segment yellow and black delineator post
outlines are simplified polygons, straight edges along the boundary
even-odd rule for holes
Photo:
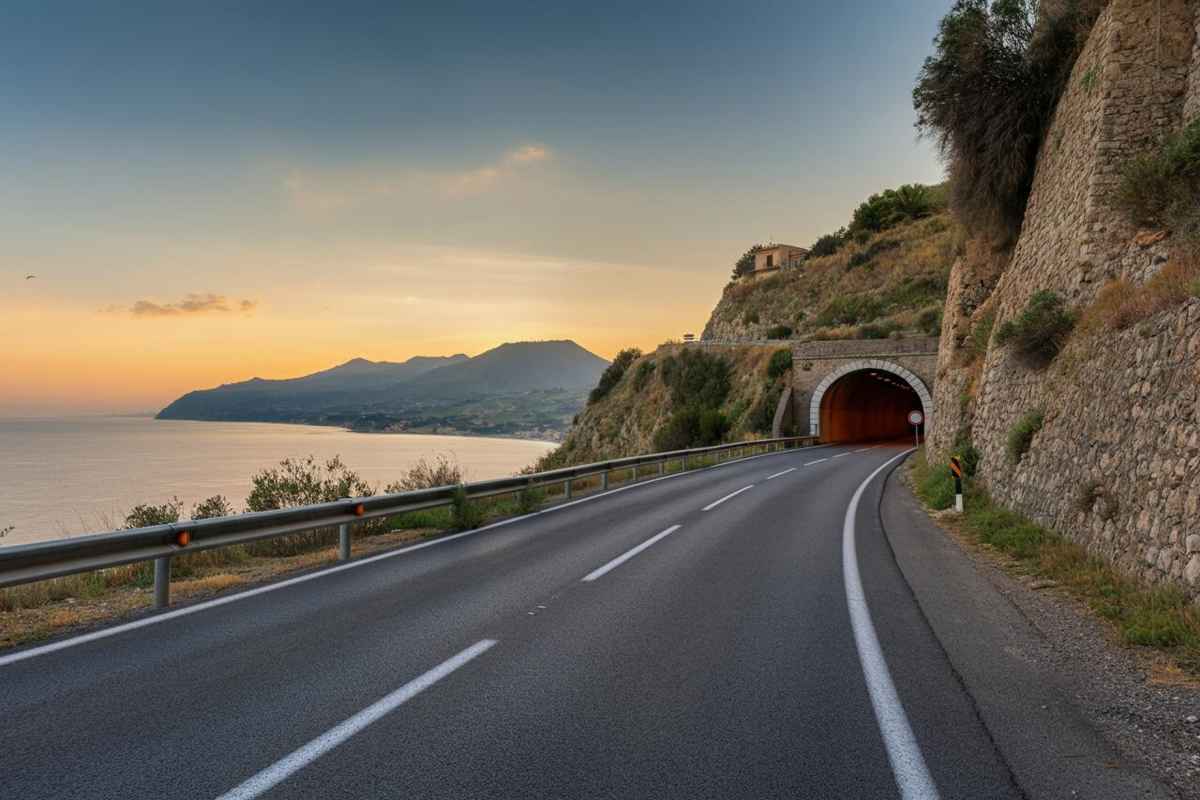
[[[963,500],[963,479],[964,471],[959,457],[951,457],[949,467],[955,478],[955,508],[956,512],[962,513],[964,509]]]

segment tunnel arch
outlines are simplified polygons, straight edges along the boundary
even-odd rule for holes
[[[821,419],[822,415],[822,406],[827,394],[840,380],[855,373],[885,372],[897,377],[906,382],[916,395],[924,417],[923,428],[927,431],[931,429],[933,413],[933,399],[923,380],[911,371],[895,363],[871,359],[864,359],[848,363],[832,371],[821,381],[813,392],[810,403],[810,434],[824,440],[828,432],[822,431]]]

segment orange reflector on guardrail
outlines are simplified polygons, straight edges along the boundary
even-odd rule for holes
[[[363,504],[357,504],[355,507],[354,512],[356,516],[363,516],[365,512],[365,508]]]
[[[190,542],[191,537],[190,532],[185,530],[177,533],[175,539],[177,545],[182,547],[187,546]]]

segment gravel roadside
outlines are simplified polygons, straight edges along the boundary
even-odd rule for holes
[[[1052,729],[1068,712],[1054,708],[1054,699],[1011,696],[1014,692],[972,685],[972,673],[983,677],[987,669],[957,662],[1001,657],[1028,671],[1025,686],[1053,684],[1050,698],[1059,697],[1112,748],[1113,760],[1095,751],[1089,755],[1115,779],[1118,773],[1140,775],[1152,780],[1136,782],[1137,797],[1164,796],[1200,800],[1200,682],[1177,669],[1167,656],[1148,648],[1127,647],[1118,641],[1114,627],[1051,581],[1025,574],[1014,560],[974,541],[955,528],[953,512],[928,512],[910,492],[906,467],[896,470],[881,508],[896,555],[931,623],[973,693],[995,691],[997,699],[1019,709],[1005,711],[1012,719],[1026,713],[1025,732],[1015,731],[1008,737],[1045,735],[1047,742],[1062,740]],[[986,624],[974,618],[976,651],[988,641],[981,628],[1001,620],[1005,628],[991,654],[971,654],[965,642],[946,641],[970,637],[955,615],[971,618],[975,607],[988,609]],[[1061,752],[1045,758],[1069,771],[1074,754]],[[1069,797],[1123,796],[1094,793],[1079,787]],[[947,586],[933,591],[923,587],[936,577],[944,578]],[[925,542],[901,530],[906,527],[925,529]],[[971,585],[971,602],[962,603],[961,590]],[[928,531],[941,531],[940,542],[931,541]],[[1056,796],[1040,791],[1029,791],[1029,797]],[[1021,711],[1021,702],[1041,704]],[[1003,749],[1005,734],[1001,730],[996,737]],[[980,705],[987,718],[986,699]]]

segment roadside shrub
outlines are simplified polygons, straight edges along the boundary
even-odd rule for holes
[[[452,524],[456,530],[468,530],[476,528],[482,523],[483,513],[479,505],[468,497],[464,486],[460,484],[454,491],[451,508]]]
[[[957,431],[952,447],[953,455],[959,458],[966,476],[971,477],[976,476],[981,455],[973,443],[969,426]]]
[[[190,517],[195,520],[232,516],[236,513],[231,504],[221,495],[214,495],[194,505]]]
[[[936,510],[944,510],[954,505],[955,491],[953,475],[947,465],[933,465],[928,462],[925,451],[920,451],[914,458],[913,476],[915,492],[927,505]]]
[[[1007,442],[1007,452],[1010,462],[1015,465],[1019,463],[1030,448],[1033,438],[1042,428],[1044,424],[1044,412],[1038,408],[1024,414],[1009,430]]]
[[[774,352],[770,358],[767,365],[767,376],[773,380],[780,378],[788,371],[792,368],[793,360],[791,349],[781,349]]]
[[[760,320],[760,316],[757,310],[748,310],[743,314],[742,321],[744,325],[753,325],[758,324]]]
[[[633,382],[634,389],[639,392],[643,390],[651,378],[656,368],[655,362],[651,360],[647,360],[640,363],[634,375]]]
[[[438,454],[430,458],[419,458],[398,481],[388,484],[383,491],[388,494],[461,484],[464,479],[462,467],[448,454]]]
[[[320,463],[313,455],[303,459],[285,458],[277,467],[262,470],[251,478],[251,491],[246,501],[247,511],[264,511],[333,501],[346,497],[366,497],[375,494],[374,488],[349,468],[337,456]],[[337,534],[336,529],[319,529],[290,536],[263,540],[246,545],[247,552],[254,555],[273,556],[290,556],[328,546],[335,542]],[[386,523],[378,519],[358,524],[356,530],[368,534],[378,533],[386,530]]]
[[[517,498],[517,508],[519,514],[528,514],[540,509],[545,500],[546,494],[545,490],[541,487],[527,486],[520,491]]]
[[[921,312],[918,318],[917,323],[918,328],[924,333],[929,336],[935,336],[940,334],[942,323],[942,315],[943,313],[941,308],[930,308]]]
[[[784,325],[777,325],[768,329],[766,333],[766,339],[787,339],[792,336],[793,330],[790,326]]]
[[[607,396],[620,381],[628,367],[641,355],[641,351],[636,348],[629,348],[619,352],[610,365],[604,370],[597,385],[589,395],[589,404],[597,402]]]
[[[816,323],[822,326],[851,325],[869,322],[879,317],[883,312],[883,304],[879,299],[868,295],[848,295],[835,298],[828,303],[818,316]]]
[[[173,498],[162,505],[142,504],[134,506],[127,514],[124,521],[126,529],[133,529],[179,522],[183,506],[182,502],[177,498]]]
[[[1012,345],[1019,356],[1035,366],[1042,366],[1052,361],[1063,345],[1075,322],[1074,314],[1065,309],[1062,299],[1053,292],[1039,291],[1033,295],[1025,309],[1014,319],[1008,320],[1002,324],[996,335],[997,344],[1001,346]]]
[[[688,406],[674,411],[667,423],[655,433],[655,450],[668,451],[719,444],[729,429],[729,421],[719,409],[713,408],[704,409],[694,406]]]
[[[924,61],[913,94],[918,131],[935,139],[949,167],[952,209],[972,233],[988,234],[1007,242],[1019,231],[1032,181],[1038,152],[1057,103],[1077,57],[1104,0],[1062,0],[1053,4],[1026,0],[958,0],[941,21],[933,55]]]
[[[1200,238],[1200,118],[1192,122],[1179,133],[1169,137],[1155,150],[1130,159],[1123,167],[1115,197],[1116,203],[1135,224],[1169,228],[1182,238],[1193,239]]]
[[[831,255],[837,252],[844,245],[846,237],[846,229],[842,228],[835,232],[819,237],[816,241],[809,249],[809,257],[821,257]]]

